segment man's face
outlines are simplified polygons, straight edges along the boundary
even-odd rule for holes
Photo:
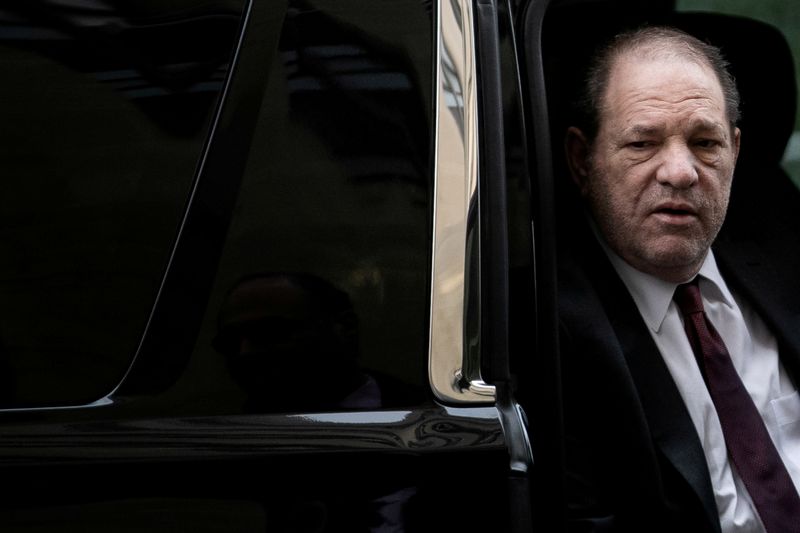
[[[697,272],[725,217],[739,142],[739,130],[732,131],[726,116],[725,102],[719,82],[710,67],[681,57],[637,58],[629,54],[618,59],[612,68],[600,118],[600,126],[594,142],[590,147],[579,130],[570,130],[567,147],[573,174],[600,230],[613,250],[631,265],[639,270],[673,282],[685,281]]]

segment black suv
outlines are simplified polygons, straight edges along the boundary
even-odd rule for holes
[[[730,40],[729,14],[688,14],[703,2],[573,0],[13,0],[0,5],[0,150],[5,187],[0,206],[0,456],[4,488],[0,506],[0,531],[524,532],[563,529],[565,515],[555,276],[563,113],[583,57],[603,36],[644,22],[669,21]],[[790,64],[776,90],[794,117],[795,83]],[[751,43],[740,51],[744,62],[764,45]]]

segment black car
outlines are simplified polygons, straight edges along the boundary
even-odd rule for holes
[[[587,51],[618,29],[663,20],[725,43],[763,13],[693,13],[710,7],[698,2],[585,0],[14,0],[0,4],[0,150],[5,187],[0,202],[0,464],[4,488],[0,506],[1,531],[531,532],[564,529],[565,511],[556,275],[563,113]],[[732,50],[740,84],[761,79],[750,71],[771,44],[759,41]],[[796,86],[791,64],[774,77],[772,104],[794,116]],[[772,128],[754,106],[745,117],[756,131]],[[800,141],[794,140],[782,166],[792,171],[800,158]],[[779,178],[788,202],[797,192],[785,172]],[[791,46],[798,28],[782,28]]]

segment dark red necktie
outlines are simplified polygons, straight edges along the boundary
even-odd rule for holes
[[[697,279],[690,283],[681,285],[676,290],[674,299],[684,317],[684,328],[701,369],[720,421],[730,459],[748,491],[762,521],[768,533],[800,532],[800,498],[786,469],[768,433],[761,416],[734,367],[727,349],[719,335],[705,314]]]

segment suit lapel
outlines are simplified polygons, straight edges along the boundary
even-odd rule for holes
[[[719,518],[704,453],[695,428],[677,387],[631,296],[597,243],[591,242],[594,258],[590,272],[610,322],[615,332],[637,389],[653,441],[666,459],[689,485],[701,502],[709,522],[715,530],[719,532]],[[669,501],[669,495],[664,495],[664,500]]]

